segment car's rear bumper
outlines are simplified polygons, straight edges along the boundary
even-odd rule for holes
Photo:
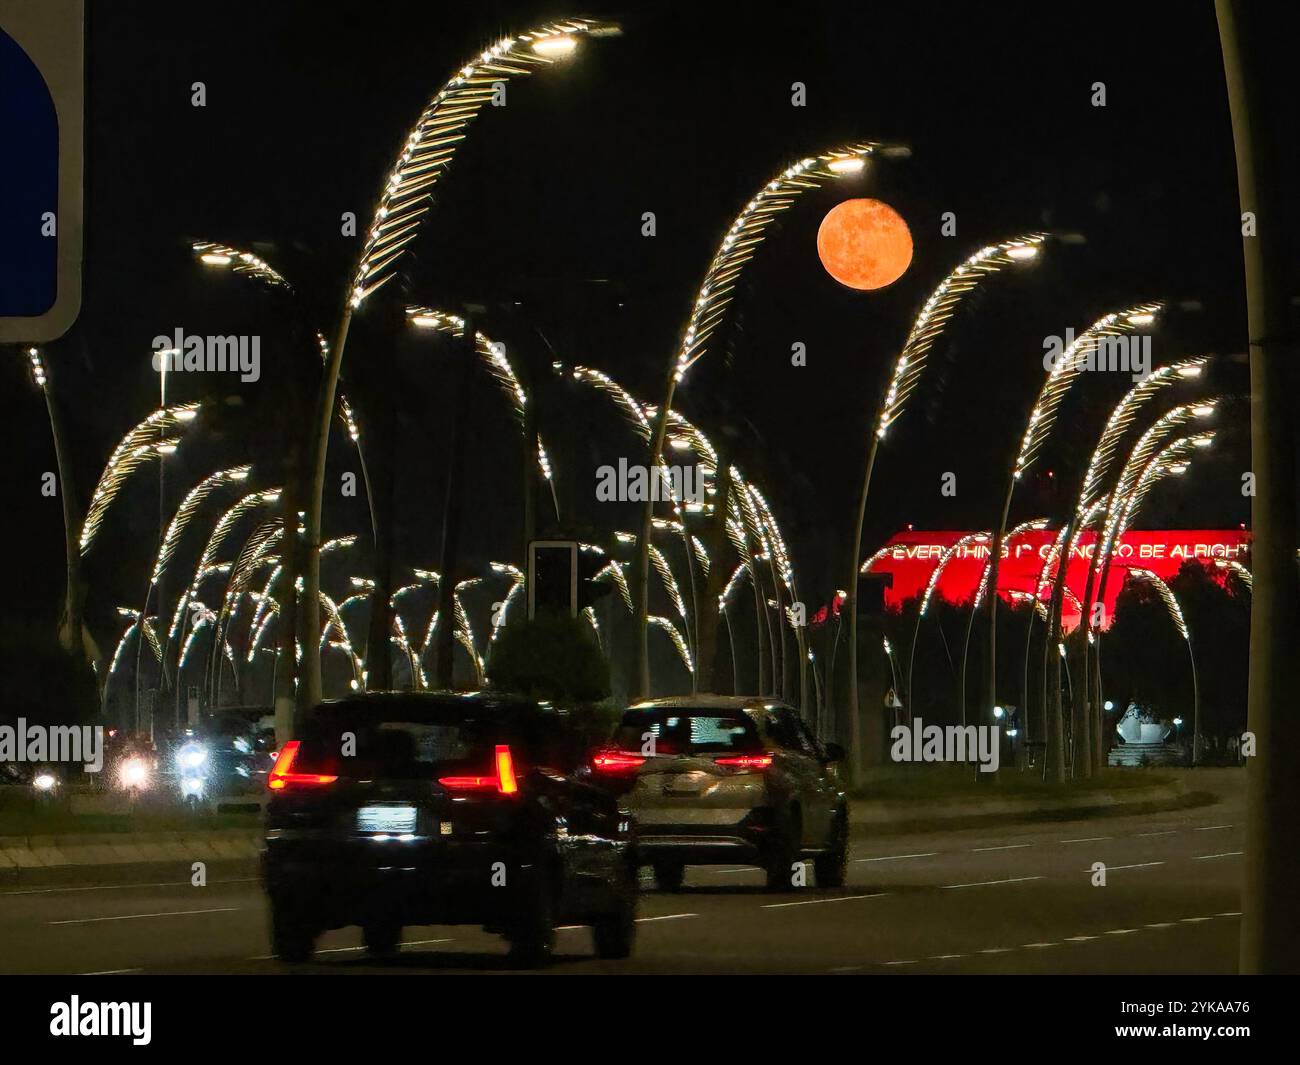
[[[710,819],[670,822],[656,818],[662,811],[644,811],[652,818],[647,822],[637,819],[637,839],[638,857],[641,863],[670,862],[684,864],[722,864],[738,862],[762,862],[771,846],[771,814],[766,808],[748,811],[729,824],[710,823]]]
[[[497,845],[473,843],[441,844],[431,841],[377,843],[370,840],[342,839],[334,840],[268,839],[262,865],[263,882],[274,903],[290,907],[303,919],[323,929],[382,921],[403,924],[499,924],[517,909],[520,893],[531,886],[536,865]]]

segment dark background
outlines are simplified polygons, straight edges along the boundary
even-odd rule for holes
[[[157,403],[149,342],[160,332],[262,332],[264,377],[290,358],[285,302],[258,302],[195,266],[188,241],[203,238],[254,248],[294,280],[305,313],[330,334],[360,243],[340,235],[341,212],[354,211],[364,234],[375,196],[410,125],[450,72],[500,34],[568,14],[619,18],[622,38],[585,42],[572,64],[510,83],[506,109],[485,108],[437,191],[437,203],[390,290],[394,298],[437,305],[477,299],[495,307],[479,326],[512,348],[600,367],[645,400],[656,398],[698,284],[726,225],[759,185],[791,161],[852,139],[898,140],[914,148],[912,161],[873,163],[865,176],[803,195],[762,248],[724,331],[678,392],[677,407],[708,431],[733,434],[742,468],[764,488],[791,545],[809,613],[846,579],[842,572],[869,424],[913,314],[946,271],[983,244],[1037,228],[1084,234],[1084,246],[1051,246],[1038,265],[1008,271],[966,301],[878,460],[863,554],[901,527],[987,528],[1042,374],[1043,339],[1147,298],[1200,301],[1200,311],[1175,311],[1155,337],[1155,364],[1195,352],[1221,355],[1201,392],[1245,396],[1245,318],[1235,164],[1212,4],[801,4],[782,13],[753,4],[664,3],[605,9],[481,3],[91,3],[88,30],[88,165],[85,304],[74,332],[47,348],[74,445],[83,498],[115,442]],[[400,564],[433,567],[437,556],[450,387],[443,344],[352,344],[346,362],[396,375]],[[6,608],[43,625],[57,613],[63,579],[60,503],[39,496],[39,473],[54,466],[44,408],[16,357],[0,367],[8,403],[11,558],[16,560]],[[599,529],[634,528],[634,507],[612,515],[594,505],[595,466],[642,453],[611,407],[578,389],[555,387],[541,417],[565,510]],[[519,558],[521,455],[518,430],[493,385],[474,398],[469,488],[472,566]],[[884,198],[909,220],[916,247],[911,270],[882,292],[854,293],[827,277],[815,255],[816,224],[833,204],[852,194]],[[90,558],[90,620],[109,652],[120,630],[114,607],[139,603],[157,529],[156,476],[139,474],[115,506]],[[1249,466],[1246,405],[1240,401],[1220,418],[1220,445],[1184,479],[1151,495],[1144,526],[1223,527],[1249,520],[1239,481]],[[1068,510],[1095,437],[1128,377],[1084,374],[1044,455],[1018,492],[1011,521]],[[233,415],[168,461],[176,495],[220,463],[240,462],[258,432]],[[367,533],[366,503],[331,491],[354,454],[341,434],[332,442],[324,534]],[[1276,131],[1295,130],[1287,64],[1259,55],[1288,110],[1265,116]],[[208,376],[175,380],[170,399],[202,398]],[[228,384],[221,389],[254,397],[247,409],[273,422],[283,411]],[[1284,137],[1286,174],[1296,175],[1295,137]],[[957,473],[957,497],[939,495],[942,472]],[[808,367],[789,366],[794,341],[807,344]],[[640,236],[642,212],[656,212],[658,236]],[[942,212],[956,212],[957,236],[939,236]],[[807,107],[790,106],[793,81],[807,84]],[[190,106],[192,82],[206,83],[207,107]],[[1294,199],[1276,224],[1299,233]],[[1106,83],[1107,107],[1090,105],[1095,81]]]

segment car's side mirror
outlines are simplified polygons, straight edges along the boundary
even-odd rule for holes
[[[825,755],[825,759],[827,763],[833,763],[841,761],[847,756],[844,748],[840,744],[832,742],[824,745]]]

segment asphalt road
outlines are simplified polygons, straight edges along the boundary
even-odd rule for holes
[[[847,887],[767,893],[757,869],[694,867],[682,892],[666,895],[645,884],[635,956],[619,963],[596,960],[587,928],[561,929],[552,973],[661,973],[1026,973],[1222,974],[1236,971],[1244,811],[1235,797],[1215,806],[1146,815],[988,827],[855,841]],[[466,926],[407,928],[401,957],[389,964],[374,964],[361,952],[359,929],[344,929],[323,935],[314,964],[288,968],[269,958],[264,899],[256,879],[214,876],[203,889],[181,882],[0,891],[0,973],[250,973],[312,972],[328,974],[509,971],[503,940]],[[1092,886],[1094,862],[1106,864],[1106,886]]]

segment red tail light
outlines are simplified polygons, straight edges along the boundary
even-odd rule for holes
[[[726,767],[744,769],[765,769],[771,766],[774,758],[769,754],[745,754],[741,755],[724,756],[715,758],[715,764]]]
[[[339,778],[335,775],[290,772],[291,768],[299,753],[301,741],[293,740],[287,742],[281,750],[268,777],[268,789],[277,791],[284,790],[290,786],[316,786],[332,784]]]
[[[456,776],[440,777],[439,782],[444,788],[454,791],[494,791],[504,795],[514,795],[518,793],[518,783],[511,751],[508,745],[496,745],[494,756],[494,776]]]
[[[637,753],[610,749],[597,752],[592,759],[593,768],[598,772],[609,773],[624,773],[633,771],[645,764],[647,758]]]

